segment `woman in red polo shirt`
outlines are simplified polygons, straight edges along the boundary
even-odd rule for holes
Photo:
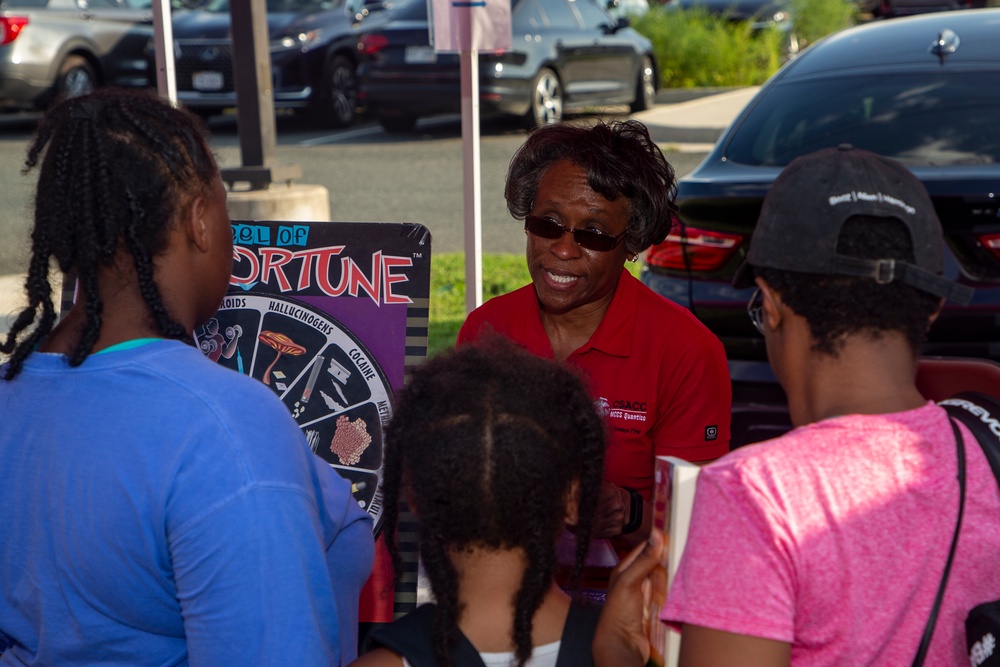
[[[620,538],[620,548],[636,543],[648,536],[652,512],[642,510],[652,491],[655,456],[671,455],[695,462],[715,459],[728,451],[731,389],[724,351],[720,341],[686,309],[652,292],[624,268],[626,260],[636,261],[641,252],[665,238],[674,220],[675,173],[642,123],[633,120],[584,126],[550,124],[534,131],[515,155],[508,169],[505,192],[508,209],[515,218],[523,219],[531,284],[489,301],[469,315],[458,336],[458,343],[473,341],[487,331],[498,331],[539,356],[561,360],[581,371],[610,435],[595,537]]]

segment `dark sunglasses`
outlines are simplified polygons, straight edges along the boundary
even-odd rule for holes
[[[586,249],[599,252],[605,252],[613,250],[623,241],[627,232],[614,236],[596,231],[584,229],[574,229],[566,227],[552,218],[529,215],[525,218],[525,230],[538,237],[548,239],[557,239],[566,233],[571,233],[578,245]]]
[[[753,293],[747,305],[747,313],[755,327],[763,336],[765,332],[763,321],[763,296],[759,286]]]

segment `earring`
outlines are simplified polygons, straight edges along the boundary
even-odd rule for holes
[[[630,256],[629,261],[634,262],[636,262],[638,259],[638,253],[633,253],[631,257]]]

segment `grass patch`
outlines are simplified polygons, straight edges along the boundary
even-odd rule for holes
[[[442,253],[432,256],[430,303],[428,357],[453,346],[460,328],[466,317],[465,300],[465,253]],[[483,254],[483,301],[516,289],[529,283],[530,279],[524,256],[520,254]],[[627,268],[638,277],[640,263],[626,263]]]

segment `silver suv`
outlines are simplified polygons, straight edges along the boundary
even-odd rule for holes
[[[144,87],[155,85],[155,79],[144,50],[152,35],[152,17],[151,0],[0,0],[0,106],[19,108],[42,108],[61,95],[79,95],[105,85]]]

